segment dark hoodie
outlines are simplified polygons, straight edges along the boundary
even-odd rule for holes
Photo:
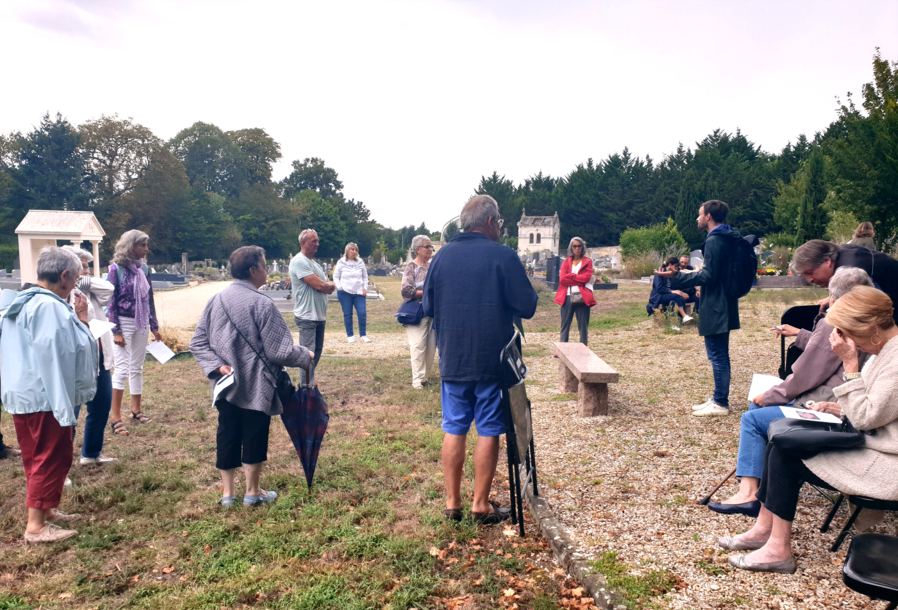
[[[735,271],[733,267],[736,240],[742,239],[741,234],[726,225],[720,225],[710,232],[702,246],[704,265],[698,273],[687,273],[679,272],[674,278],[678,286],[685,287],[702,286],[701,311],[699,318],[699,335],[704,336],[724,333],[740,328],[738,308],[738,299],[727,295],[724,284],[724,278]]]

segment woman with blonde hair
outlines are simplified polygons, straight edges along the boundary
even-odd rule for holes
[[[112,263],[109,267],[108,279],[115,288],[107,309],[108,320],[116,325],[112,330],[114,347],[114,371],[112,381],[112,429],[115,434],[127,435],[121,415],[125,384],[127,379],[131,396],[131,419],[142,424],[152,421],[140,411],[143,386],[143,370],[149,331],[153,334],[156,341],[163,340],[159,332],[152,287],[144,259],[148,254],[148,234],[138,230],[129,230],[123,234],[116,244]]]
[[[352,314],[354,306],[359,322],[359,334],[362,342],[371,342],[366,333],[366,305],[368,278],[366,266],[360,257],[357,244],[349,242],[344,249],[344,256],[339,260],[334,269],[333,276],[338,298],[343,312],[345,328],[349,343],[355,343]]]
[[[817,402],[811,409],[834,414],[848,420],[856,430],[868,432],[861,447],[823,452],[805,460],[781,450],[773,443],[768,444],[757,498],[762,504],[755,526],[743,534],[719,538],[718,545],[730,550],[752,550],[748,555],[730,555],[729,564],[737,568],[752,571],[792,573],[797,567],[791,551],[791,532],[800,490],[804,482],[853,495],[898,501],[898,478],[894,474],[898,469],[898,330],[893,319],[893,303],[885,293],[869,286],[858,286],[835,302],[829,310],[825,321],[834,328],[829,339],[833,351],[842,359],[845,383],[832,389],[838,402]],[[861,371],[858,349],[872,355]]]
[[[850,243],[854,245],[862,246],[872,251],[876,251],[875,243],[873,239],[875,232],[873,225],[869,222],[863,222],[857,228]]]

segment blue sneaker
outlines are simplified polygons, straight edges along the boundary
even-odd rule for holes
[[[245,495],[243,501],[243,506],[248,507],[255,506],[262,503],[272,502],[277,499],[278,495],[276,492],[270,491],[260,490],[260,496],[255,496]]]

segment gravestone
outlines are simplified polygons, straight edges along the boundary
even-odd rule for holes
[[[549,257],[546,261],[546,282],[552,289],[557,291],[559,284],[559,274],[561,261],[561,257]],[[545,257],[545,254],[541,255]]]

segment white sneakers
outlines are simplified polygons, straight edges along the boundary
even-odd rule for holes
[[[694,319],[692,316],[686,315],[686,316],[682,318],[682,320],[683,324],[687,323],[693,320]]]
[[[356,339],[356,337],[354,336],[350,336],[347,339],[349,344],[350,343],[355,343]]]
[[[361,337],[361,341],[366,343],[370,343],[371,341],[368,337],[367,335]]]
[[[107,457],[102,455],[96,458],[80,457],[80,465],[96,465],[119,461],[117,458]]]
[[[700,405],[696,405],[692,407],[692,415],[697,417],[716,416],[728,415],[730,412],[729,408],[719,405],[711,399],[705,403]]]
[[[360,337],[361,342],[370,343],[371,341],[368,337],[367,335]],[[348,338],[347,336],[348,343],[355,343],[356,341],[356,337],[354,336],[349,336]]]

